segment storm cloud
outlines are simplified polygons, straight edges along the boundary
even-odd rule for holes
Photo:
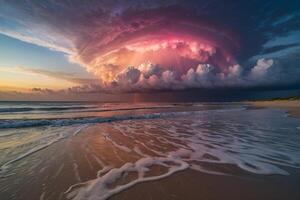
[[[287,4],[284,0],[264,1],[239,1],[235,0],[227,1],[192,1],[168,0],[164,1],[154,0],[118,1],[114,0],[94,1],[58,1],[54,0],[42,1],[29,1],[0,0],[0,33],[31,43],[64,53],[69,57],[70,62],[76,62],[98,77],[97,83],[82,82],[82,86],[70,89],[75,91],[88,90],[96,90],[108,92],[120,92],[162,90],[182,90],[192,88],[213,88],[260,87],[278,85],[300,84],[300,70],[299,66],[300,48],[300,1],[292,0]],[[68,75],[60,75],[67,79],[72,78]]]

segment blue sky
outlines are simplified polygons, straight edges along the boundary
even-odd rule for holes
[[[0,101],[5,95],[18,94],[21,100],[23,94],[58,95],[62,98],[68,93],[89,99],[88,94],[97,94],[101,96],[108,94],[143,93],[162,91],[173,92],[179,90],[200,89],[221,89],[278,88],[294,88],[300,85],[300,39],[300,0],[290,0],[287,4],[285,0],[263,1],[259,0],[247,1],[234,0],[229,2],[222,0],[209,1],[205,0],[174,1],[148,0],[126,0],[118,2],[92,0],[84,3],[73,1],[0,1]]]
[[[75,63],[69,62],[67,56],[63,53],[55,51],[50,50],[50,49],[25,42],[0,34],[0,56],[1,54],[0,63],[0,68],[5,67],[12,67],[19,66],[38,69],[52,70],[57,71],[62,71],[70,73],[74,73],[83,77],[91,77],[91,75],[82,67]]]

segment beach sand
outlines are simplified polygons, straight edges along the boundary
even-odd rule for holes
[[[286,110],[292,117],[296,117],[300,118],[300,100],[277,100],[271,101],[259,101],[247,102],[253,106],[261,108],[268,108],[266,107],[273,108],[283,109]]]
[[[139,184],[110,198],[112,200],[128,200],[137,199],[150,200],[154,199],[175,200],[187,199],[208,200],[215,200],[226,199],[237,200],[241,199],[246,200],[255,200],[259,199],[268,200],[266,199],[279,200],[285,199],[294,200],[300,200],[300,192],[297,183],[300,177],[300,173],[296,172],[293,176],[252,176],[241,177],[233,176],[223,176],[203,173],[192,170],[181,171],[165,179],[149,182]],[[277,108],[286,110],[291,115],[289,116],[300,118],[300,100],[278,100],[274,101],[263,101],[247,102],[256,108]]]
[[[185,199],[192,200],[219,200],[223,199],[240,200],[280,200],[284,199],[295,200],[300,200],[300,192],[296,183],[299,175],[291,177],[273,176],[269,176],[253,177],[249,176],[245,177],[225,176],[207,174],[192,170],[188,170],[181,172],[179,172],[167,178],[157,181],[141,183],[110,198],[112,200],[132,200],[136,199],[151,200],[181,200]]]
[[[37,152],[14,164],[7,177],[2,178],[0,184],[1,192],[1,199],[16,199],[20,200],[35,199],[42,199],[57,200],[72,199],[73,194],[76,194],[76,184],[97,179],[98,170],[103,170],[108,166],[112,168],[120,168],[126,163],[134,163],[143,157],[143,153],[149,156],[159,156],[156,152],[169,152],[176,149],[174,144],[185,146],[180,137],[172,137],[169,133],[172,124],[178,124],[172,128],[188,139],[193,124],[188,120],[183,118],[176,123],[171,120],[165,120],[153,119],[96,124],[83,129],[75,135],[70,136],[42,150]],[[242,170],[235,165],[220,164],[207,166],[214,171],[226,173],[228,175],[219,175],[206,173],[189,168],[158,180],[143,182],[136,184],[108,198],[114,200],[179,200],[183,199],[194,200],[215,200],[219,199],[244,200],[280,200],[284,199],[295,200],[300,200],[300,173],[299,169],[285,167],[290,175],[260,175]],[[286,109],[294,116],[299,116],[299,102],[283,102],[252,102],[253,109],[267,107]],[[118,185],[130,182],[137,175],[127,176],[125,172],[118,184],[110,185],[112,189]],[[166,173],[165,169],[154,166],[150,171],[150,175],[160,175]],[[213,123],[208,127],[216,133],[223,128],[224,124],[220,127]],[[217,159],[210,154],[202,156],[211,160]],[[214,138],[204,137],[197,142],[206,141]],[[216,140],[210,141],[218,146],[224,143],[215,144]],[[100,180],[107,172],[103,171]],[[215,134],[215,138],[223,136]],[[234,150],[232,145],[229,150]],[[75,186],[74,190],[69,186]],[[201,124],[200,128],[206,125]],[[237,148],[244,148],[242,145]],[[91,182],[90,186],[95,185]]]

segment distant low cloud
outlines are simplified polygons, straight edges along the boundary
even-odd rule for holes
[[[32,88],[32,92],[35,92],[49,94],[53,94],[56,92],[54,90],[46,88]]]
[[[130,66],[117,74],[115,80],[110,83],[105,85],[97,84],[90,84],[69,88],[68,91],[77,93],[92,92],[102,92],[106,93],[125,92],[139,92],[153,90],[181,90],[189,88],[218,88],[222,87],[226,88],[235,87],[248,87],[259,86],[261,82],[268,80],[268,71],[272,68],[274,61],[271,59],[261,59],[257,61],[256,65],[252,67],[250,71],[244,71],[242,67],[239,65],[230,66],[226,72],[220,71],[214,66],[207,64],[200,64],[195,68],[188,69],[186,73],[180,74],[175,70],[165,69],[157,65],[147,63],[136,67]]]
[[[82,78],[78,77],[74,74],[61,71],[54,71],[42,69],[38,69],[23,67],[16,67],[9,70],[15,69],[13,70],[22,73],[27,73],[31,74],[38,75],[46,76],[51,78],[63,80],[77,84],[92,84],[98,82],[98,80],[96,79]]]
[[[188,69],[186,73],[180,74],[175,70],[169,69],[165,69],[157,65],[152,64],[148,62],[137,67],[131,66],[118,73],[116,77],[112,82],[104,84],[100,82],[82,84],[64,89],[58,90],[54,90],[47,88],[32,88],[31,92],[38,94],[53,95],[58,95],[62,96],[67,95],[76,95],[83,96],[91,94],[117,94],[162,91],[178,91],[188,89],[215,89],[222,88],[226,89],[237,88],[241,89],[273,85],[274,82],[284,82],[283,87],[289,84],[290,80],[283,81],[275,79],[281,79],[282,75],[273,59],[260,59],[250,68],[245,69],[239,65],[235,65],[228,67],[226,71],[220,71],[214,66],[207,64],[200,64],[195,68]]]
[[[267,60],[268,59],[260,59],[257,61],[257,65],[252,68],[251,71],[251,76],[255,76],[253,77],[256,78],[264,75],[273,64],[275,62],[271,59]]]

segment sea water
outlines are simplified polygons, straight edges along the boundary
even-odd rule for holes
[[[286,115],[283,110],[265,109],[249,109],[249,105],[233,103],[195,103],[191,104],[151,103],[130,104],[120,103],[37,102],[3,102],[0,106],[0,176],[3,181],[0,185],[0,193],[10,191],[10,183],[16,180],[22,182],[22,174],[32,174],[33,177],[47,167],[45,155],[50,155],[52,160],[67,159],[65,155],[61,158],[57,155],[50,154],[50,147],[58,143],[75,141],[77,137],[90,138],[89,133],[98,136],[90,142],[78,141],[85,145],[82,151],[76,150],[81,154],[87,155],[84,161],[72,161],[73,175],[76,183],[64,185],[65,191],[58,197],[73,199],[105,199],[138,183],[165,178],[176,172],[191,169],[206,173],[221,175],[237,175],[244,173],[263,175],[279,175],[286,176],[290,174],[289,169],[300,169],[300,120]],[[98,172],[94,177],[84,178],[80,176],[80,167],[87,163]],[[50,177],[64,176],[60,173],[68,164],[60,164]],[[129,175],[134,174],[130,179],[113,187],[108,186]],[[108,144],[112,146],[113,152],[107,157],[103,156]],[[160,167],[159,173],[152,173],[153,167]],[[229,165],[231,170],[225,170],[220,166]],[[93,162],[99,163],[99,169],[93,166]],[[35,155],[43,150],[43,157]],[[45,191],[41,191],[41,197],[45,198]],[[91,143],[100,142],[102,137],[104,142],[91,145]],[[70,154],[70,150],[65,150],[65,154]],[[17,199],[13,196],[9,199]]]

